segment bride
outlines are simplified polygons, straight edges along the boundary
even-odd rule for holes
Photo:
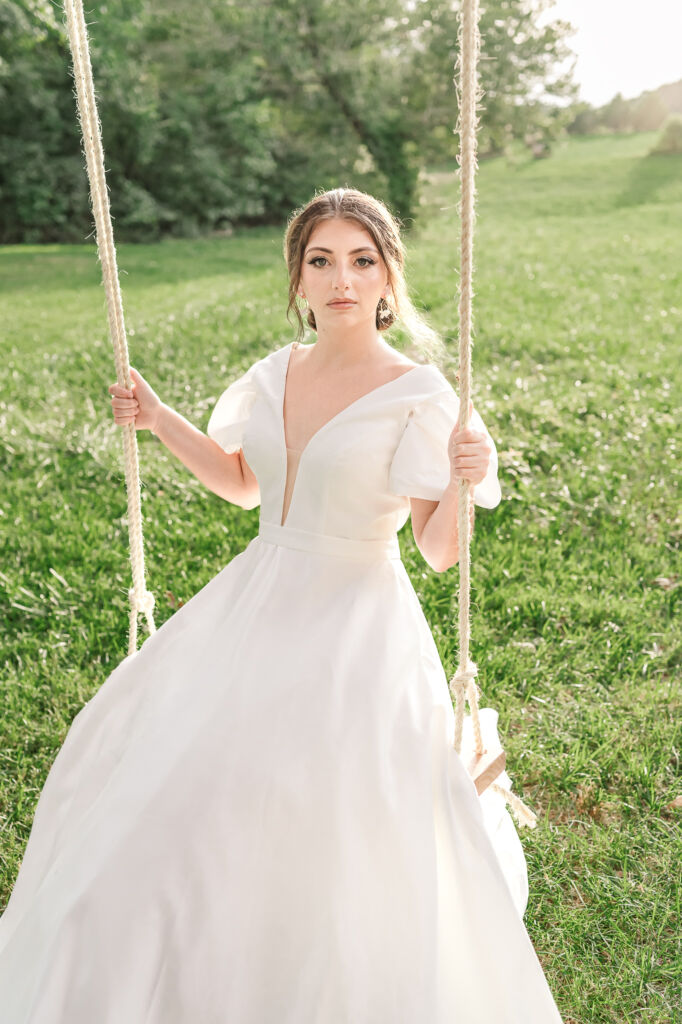
[[[435,362],[410,360],[387,343],[385,330],[401,319],[421,354],[438,351],[438,340],[408,299],[399,225],[380,201],[356,190],[338,189],[318,195],[290,218],[283,245],[289,276],[289,307],[298,317],[298,339],[260,358],[222,390],[204,433],[163,402],[143,376],[131,369],[133,388],[109,387],[114,422],[150,430],[213,493],[244,508],[260,507],[258,532],[244,549],[114,670],[76,716],[40,795],[21,868],[0,925],[0,1018],[3,1024],[516,1024],[560,1024],[561,1019],[523,922],[529,889],[524,852],[502,797],[488,789],[479,795],[453,743],[454,713],[439,653],[400,555],[398,532],[410,517],[419,552],[440,573],[458,563],[457,511],[459,482],[467,479],[477,506],[492,510],[501,499],[494,440],[473,405],[468,428],[457,430],[458,397]],[[481,709],[484,740],[496,740],[497,714]],[[304,345],[299,299],[316,340]]]

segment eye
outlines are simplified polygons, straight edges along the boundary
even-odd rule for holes
[[[374,260],[368,257],[360,256],[356,262],[364,261],[362,265],[362,269],[364,269],[368,266],[371,266],[375,264]],[[317,261],[322,260],[326,262],[326,258],[322,256],[318,256],[313,258],[308,261],[309,264],[319,266]]]

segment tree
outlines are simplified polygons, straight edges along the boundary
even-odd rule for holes
[[[504,152],[511,139],[541,134],[544,141],[563,131],[563,117],[547,113],[553,99],[575,97],[578,87],[571,81],[572,69],[559,73],[556,68],[571,55],[565,41],[571,30],[570,24],[560,20],[540,25],[538,16],[551,7],[553,0],[539,0],[532,6],[524,0],[489,0],[480,15],[481,50],[479,65],[479,83],[483,94],[479,106],[478,151],[484,157]],[[404,91],[418,98],[409,111],[421,121],[415,137],[431,139],[433,156],[453,155],[456,145],[452,132],[458,112],[452,81],[458,55],[457,44],[461,0],[425,0],[415,6],[411,24],[417,37],[408,81],[404,83]]]
[[[22,241],[49,241],[70,236],[74,202],[79,203],[81,217],[87,216],[88,200],[82,189],[84,178],[78,151],[78,128],[73,118],[68,67],[65,60],[63,31],[50,4],[46,2],[0,0],[0,136],[3,140],[0,149],[0,241],[7,243]]]
[[[603,107],[600,111],[602,122],[609,130],[616,132],[624,132],[632,130],[632,114],[630,104],[619,91],[608,104]]]
[[[413,210],[419,165],[415,157],[416,149],[400,101],[400,74],[410,54],[403,21],[394,17],[398,5],[392,0],[364,0],[361,19],[356,4],[348,0],[269,0],[251,9],[254,16],[252,27],[256,31],[271,89],[285,108],[304,108],[312,125],[319,129],[324,139],[332,125],[334,136],[353,157],[341,169],[354,173],[361,155],[370,161],[368,169],[384,181],[387,201],[394,214],[407,222]],[[308,139],[311,151],[319,150],[320,135]],[[338,166],[338,155],[331,164]]]
[[[592,105],[584,101],[581,101],[570,106],[567,111],[569,119],[565,128],[569,134],[580,135],[588,135],[597,132],[600,126],[600,118],[597,112]]]

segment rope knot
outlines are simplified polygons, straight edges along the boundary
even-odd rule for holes
[[[463,682],[471,679],[475,679],[478,674],[478,669],[475,663],[469,662],[468,668],[459,668],[453,677],[453,681],[457,682],[461,680]]]
[[[130,587],[128,593],[129,599],[132,606],[138,613],[151,614],[155,604],[155,599],[153,593],[148,590],[144,590],[141,594],[137,594],[134,587]]]
[[[466,668],[460,667],[451,679],[449,686],[451,694],[459,700],[463,700],[465,688],[470,683],[475,692],[477,700],[480,699],[481,693],[480,689],[474,681],[478,673],[478,669],[475,663],[470,661]]]

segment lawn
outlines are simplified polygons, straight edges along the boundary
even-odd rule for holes
[[[537,830],[520,829],[529,869],[530,895],[526,924],[566,1024],[671,1024],[682,1005],[682,951],[680,947],[680,703],[680,489],[679,412],[682,377],[682,157],[647,157],[653,134],[568,139],[546,160],[533,161],[521,154],[480,163],[475,247],[474,400],[498,445],[503,502],[493,511],[478,510],[472,550],[472,657],[478,663],[483,706],[497,707],[514,788],[539,816]],[[17,874],[42,784],[75,715],[126,653],[129,571],[121,436],[112,419],[107,387],[115,378],[97,255],[91,238],[85,245],[0,247],[0,318],[7,387],[0,408],[3,486],[0,506],[2,649],[0,748],[0,907],[5,906]],[[204,430],[218,393],[257,358],[290,342],[281,227],[238,230],[233,236],[117,247],[131,361],[168,403]],[[258,509],[243,511],[207,491],[150,433],[139,432],[146,561],[157,626],[209,581],[258,531]],[[458,234],[456,165],[428,170],[418,222],[408,238],[408,278],[414,297],[456,353]],[[450,676],[457,666],[457,567],[438,575],[419,556],[408,524],[400,534],[402,553]]]

